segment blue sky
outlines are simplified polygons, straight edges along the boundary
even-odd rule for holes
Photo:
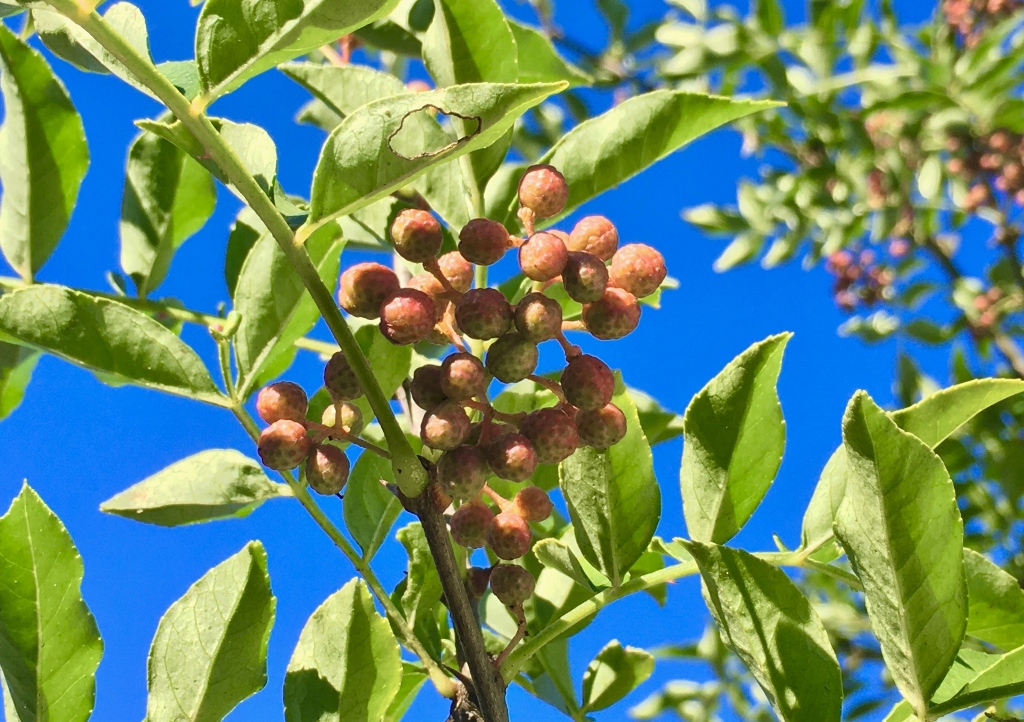
[[[98,621],[107,648],[98,673],[96,720],[141,719],[145,711],[146,653],[160,616],[201,574],[255,538],[265,543],[278,607],[270,647],[269,686],[230,715],[231,722],[280,718],[283,672],[303,623],[321,601],[353,575],[350,566],[295,503],[272,501],[246,519],[170,530],[138,524],[98,513],[99,502],[171,463],[203,449],[233,447],[253,454],[251,443],[228,412],[139,389],[106,387],[87,373],[48,357],[39,364],[23,406],[0,427],[0,508],[4,508],[26,478],[66,523],[85,561],[84,595]],[[737,178],[756,173],[756,161],[739,159],[740,138],[726,129],[711,135],[581,209],[609,216],[625,241],[641,241],[660,248],[681,288],[665,297],[661,311],[646,311],[639,330],[623,341],[588,345],[623,373],[627,382],[656,396],[668,408],[682,412],[691,396],[729,360],[753,342],[786,329],[794,332],[779,385],[789,436],[784,462],[773,490],[735,543],[750,549],[770,549],[775,531],[790,545],[798,543],[799,521],[822,465],[839,441],[840,416],[852,392],[863,387],[882,403],[890,403],[894,342],[872,347],[835,335],[842,317],[828,299],[828,278],[822,269],[804,272],[796,264],[766,273],[754,265],[719,276],[710,267],[722,244],[702,237],[679,218],[681,207],[733,200]],[[87,75],[55,61],[84,120],[93,160],[68,234],[39,277],[43,281],[105,290],[104,273],[118,266],[118,228],[125,154],[136,131],[131,121],[158,113],[154,102],[109,76]],[[291,119],[308,97],[296,84],[271,71],[214,106],[216,114],[262,124],[278,142],[281,181],[288,191],[304,194],[324,135]],[[591,657],[611,638],[642,648],[699,636],[706,614],[694,579],[673,586],[665,610],[644,595],[612,605],[573,643],[572,666],[578,678]],[[179,253],[161,292],[210,313],[227,297],[222,268],[227,232],[239,203],[222,189],[215,216]],[[157,60],[190,58],[195,11],[184,1],[141,0]],[[684,533],[677,478],[681,447],[678,441],[658,447],[655,456],[664,509],[659,534],[668,538]],[[587,2],[563,0],[557,20],[573,35],[597,46],[604,32]],[[597,718],[616,719],[665,681],[693,671],[665,662],[639,691]],[[515,690],[509,696],[515,719],[563,719],[548,707]],[[390,588],[400,580],[406,563],[401,550],[390,546],[378,556],[379,573]],[[312,390],[318,386],[318,360],[303,356],[288,376]],[[427,689],[409,719],[443,719],[443,703]],[[632,2],[634,24],[663,15],[668,8],[657,1]],[[935,5],[930,2],[896,2],[904,20],[921,20]],[[211,360],[209,340],[192,328],[185,335]],[[945,376],[940,356],[927,361],[934,374]],[[791,18],[802,16],[802,2],[786,2]],[[530,18],[525,4],[510,3],[514,15]],[[325,506],[337,518],[341,507],[329,500]]]

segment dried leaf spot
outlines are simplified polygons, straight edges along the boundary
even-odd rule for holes
[[[469,116],[450,111],[433,104],[427,104],[404,114],[398,126],[388,137],[387,142],[389,150],[396,155],[408,161],[414,161],[434,157],[448,152],[469,141],[481,132],[483,123],[481,116]],[[464,123],[452,123],[453,126],[461,127],[464,134],[446,145],[434,148],[424,148],[426,138],[430,137],[424,130],[424,125],[435,125],[444,118],[457,119]]]

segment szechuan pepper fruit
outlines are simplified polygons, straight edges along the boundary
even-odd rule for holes
[[[561,333],[563,316],[561,305],[556,300],[538,292],[531,292],[522,298],[516,306],[514,318],[515,327],[525,338],[533,342],[538,343],[555,338]]]
[[[435,304],[428,295],[415,289],[401,289],[385,299],[380,308],[380,331],[388,340],[397,345],[408,345],[425,339],[432,333],[436,320]]]
[[[258,441],[258,453],[264,465],[279,472],[293,469],[299,466],[308,455],[312,447],[312,443],[303,424],[289,420],[279,420],[263,430]]]
[[[364,428],[364,418],[360,407],[348,401],[339,401],[326,407],[322,414],[321,422],[324,426],[340,429],[354,436],[358,436]]]
[[[378,318],[381,302],[400,288],[400,282],[394,271],[378,263],[361,263],[348,268],[341,274],[338,293],[339,306],[353,316],[370,319]]]
[[[521,206],[532,211],[535,217],[539,219],[549,218],[561,213],[567,202],[569,189],[564,176],[552,166],[544,164],[538,164],[528,168],[521,179],[518,188],[518,198]]]
[[[511,245],[509,233],[501,223],[485,218],[477,218],[469,221],[459,234],[460,241],[457,248],[466,261],[479,265],[492,265],[502,258]]]
[[[449,522],[451,534],[454,541],[461,546],[472,549],[484,547],[486,540],[486,528],[495,516],[488,506],[481,502],[469,502],[461,505],[454,513]]]
[[[311,488],[318,493],[324,495],[334,495],[340,492],[345,485],[348,479],[350,467],[348,458],[341,448],[328,444],[320,444],[315,447],[306,460],[305,466],[306,478]]]
[[[490,473],[484,451],[480,446],[463,445],[442,454],[437,465],[437,475],[442,491],[457,500],[468,501],[478,498]]]
[[[452,450],[462,445],[468,436],[470,431],[471,422],[463,407],[455,402],[447,401],[428,411],[423,417],[420,435],[424,444],[431,448],[441,450]]]
[[[498,558],[505,560],[512,560],[520,558],[530,551],[532,539],[532,533],[527,522],[520,516],[512,512],[502,512],[495,516],[486,527],[486,537],[487,545]]]
[[[308,408],[308,399],[304,390],[297,384],[286,381],[271,384],[265,387],[259,392],[256,403],[256,410],[261,419],[269,424],[282,420],[289,420],[301,422],[305,419]]]
[[[459,352],[448,356],[441,365],[440,385],[447,398],[457,401],[467,400],[486,394],[489,378],[483,363],[476,357],[469,353]]]
[[[573,454],[579,445],[579,438],[575,422],[562,410],[554,408],[545,408],[530,413],[520,425],[520,433],[532,442],[539,463],[559,463]]]
[[[503,383],[513,383],[524,380],[536,370],[539,354],[537,345],[520,334],[513,332],[503,336],[493,343],[486,353],[486,366],[493,376]]]
[[[638,298],[649,296],[658,290],[668,274],[663,255],[652,247],[642,244],[628,244],[619,249],[613,256],[609,272],[609,279],[612,286],[624,289]]]
[[[576,422],[581,443],[599,450],[606,450],[623,439],[627,430],[627,425],[624,413],[614,404],[610,403],[598,409],[588,410],[581,410],[577,413]]]
[[[497,338],[508,332],[512,327],[514,315],[511,306],[501,292],[493,288],[472,289],[463,295],[456,304],[455,313],[456,322],[460,330],[469,337],[480,340],[487,340]]]
[[[524,602],[533,594],[536,582],[532,574],[525,568],[514,564],[500,564],[491,570],[490,577],[490,584],[493,594],[505,605],[511,607]]]
[[[635,296],[624,289],[610,286],[598,301],[584,306],[582,317],[588,331],[596,338],[602,340],[613,340],[621,338],[632,332],[638,326],[641,314],[641,308]]]
[[[590,355],[582,355],[569,362],[561,377],[561,386],[568,402],[579,409],[588,410],[601,408],[609,403],[614,393],[614,377],[608,366],[602,360]]]
[[[562,274],[563,286],[568,296],[579,303],[592,303],[601,299],[609,283],[609,272],[604,263],[596,256],[590,253],[578,251],[568,254],[567,262]]]
[[[516,495],[513,501],[513,511],[529,522],[541,522],[549,518],[553,510],[553,505],[547,493],[537,486],[527,486],[520,490]]]
[[[531,236],[519,249],[518,259],[520,267],[525,275],[533,281],[547,281],[553,279],[561,274],[566,265],[568,252],[563,241],[552,233],[540,232]]]
[[[334,400],[353,400],[363,395],[363,391],[344,353],[339,351],[334,354],[325,366],[323,377],[325,386]]]
[[[473,285],[474,271],[472,264],[458,251],[451,251],[441,256],[437,261],[443,276],[458,293],[467,293]]]
[[[441,225],[435,217],[427,211],[416,209],[405,209],[398,214],[391,225],[390,234],[396,253],[410,262],[422,263],[438,257],[443,241]]]
[[[495,475],[506,480],[518,482],[528,479],[535,472],[538,462],[538,458],[532,444],[528,438],[518,433],[506,433],[499,436],[488,445],[486,453],[489,464]]]
[[[607,261],[612,258],[618,248],[619,238],[617,230],[613,224],[606,218],[602,216],[587,216],[580,220],[573,229],[569,236],[568,249],[572,251],[590,253],[602,261]]]

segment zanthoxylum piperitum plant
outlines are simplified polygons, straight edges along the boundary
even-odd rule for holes
[[[703,133],[770,104],[663,90],[636,96],[568,132],[534,165],[506,161],[519,116],[583,79],[536,31],[509,23],[491,0],[439,0],[430,24],[414,37],[438,89],[413,93],[394,75],[341,61],[321,47],[362,28],[390,31],[397,2],[384,0],[279,2],[207,1],[198,20],[195,61],[155,64],[149,53],[143,15],[129,3],[114,3],[102,16],[88,0],[43,0],[0,5],[9,15],[23,10],[50,51],[88,70],[110,72],[165,104],[166,114],[144,121],[129,154],[122,227],[122,264],[138,292],[107,295],[34,281],[65,229],[88,159],[81,119],[42,55],[0,26],[0,71],[7,114],[0,151],[0,249],[21,278],[3,279],[0,322],[5,348],[54,354],[108,379],[173,393],[230,410],[251,436],[263,466],[238,450],[209,450],[178,462],[106,502],[102,510],[147,523],[175,526],[241,515],[274,496],[299,502],[351,563],[357,576],[324,602],[307,622],[288,666],[283,693],[286,720],[398,720],[426,681],[451,702],[451,720],[507,721],[506,687],[514,682],[580,721],[623,698],[652,673],[652,655],[611,641],[587,668],[578,697],[567,669],[567,640],[611,602],[642,591],[662,596],[670,581],[697,574],[723,639],[747,667],[780,720],[826,722],[841,719],[844,675],[816,608],[784,568],[813,570],[863,595],[866,620],[903,700],[887,719],[925,721],[1024,693],[1024,592],[988,559],[963,550],[963,526],[950,476],[933,449],[981,410],[1024,390],[1021,380],[984,379],[954,387],[890,414],[862,392],[853,396],[842,422],[843,437],[807,510],[801,547],[754,553],[726,546],[753,514],[779,470],[786,435],[776,385],[788,333],[752,345],[695,396],[681,421],[672,418],[569,338],[578,331],[606,341],[629,335],[669,281],[662,254],[646,244],[620,244],[613,220],[589,215],[567,230],[555,227],[571,211]],[[0,521],[0,656],[6,717],[11,720],[86,720],[92,712],[102,641],[80,593],[83,565],[64,526],[27,485]],[[157,629],[149,657],[147,721],[219,720],[266,682],[266,650],[275,609],[262,546],[254,541],[202,577],[170,608]],[[305,199],[286,194],[276,178],[276,150],[265,130],[207,114],[211,102],[277,66],[313,93],[319,115],[336,117]],[[234,306],[226,315],[209,315],[152,299],[178,245],[212,213],[214,178],[245,202],[229,240],[226,275]],[[688,537],[665,541],[655,535],[662,509],[650,444],[668,437],[667,424],[681,429],[685,443],[680,477]],[[371,561],[404,511],[417,519],[395,533],[410,555],[410,574],[390,593],[375,576]],[[312,393],[282,379],[299,348],[324,357],[324,388]],[[182,322],[205,326],[218,352],[221,385],[176,331]],[[356,263],[339,272],[343,247],[392,252],[395,264]],[[516,253],[520,272],[493,287],[487,270],[507,253]],[[537,373],[539,343],[555,344],[565,359],[548,372]],[[343,491],[344,526],[335,525],[322,506]],[[322,317],[335,343],[305,338]],[[562,519],[548,495],[558,489],[569,511]]]

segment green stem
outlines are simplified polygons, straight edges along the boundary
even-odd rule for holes
[[[1011,684],[1008,684],[959,695],[947,701],[929,708],[928,713],[928,720],[938,719],[953,712],[978,705],[1010,698],[1024,694],[1024,681]]]
[[[294,345],[300,349],[311,351],[319,354],[323,356],[331,356],[339,350],[339,347],[335,344],[305,337],[295,340]]]
[[[428,477],[403,432],[367,361],[332,296],[303,246],[297,243],[291,227],[233,149],[225,142],[200,107],[192,105],[148,58],[142,56],[95,11],[87,11],[72,0],[46,0],[50,6],[76,23],[125,66],[138,81],[152,92],[199,142],[209,156],[266,226],[280,246],[289,263],[299,276],[351,366],[381,427],[393,455],[393,466],[396,482],[407,496],[416,496],[426,488]]]

